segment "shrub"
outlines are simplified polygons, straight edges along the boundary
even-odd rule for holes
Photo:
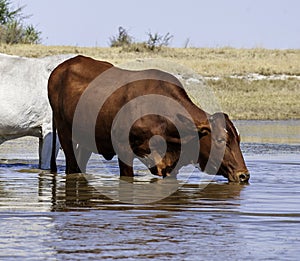
[[[20,7],[14,10],[11,9],[11,2],[8,0],[0,0],[0,43],[13,44],[23,43],[26,44],[36,44],[40,42],[40,36],[41,32],[40,32],[32,25],[27,26],[23,25],[23,21],[26,17],[21,14],[24,7]]]
[[[40,37],[41,33],[41,32],[36,30],[33,26],[34,25],[30,25],[26,27],[25,27],[22,41],[26,44],[36,44],[40,43],[41,39]]]
[[[148,36],[147,46],[149,50],[153,51],[156,49],[160,50],[162,46],[169,46],[170,40],[174,37],[169,33],[168,33],[165,35],[164,36],[157,33],[153,34],[150,32],[149,31]]]
[[[0,0],[0,25],[5,25],[14,20],[15,20],[20,13],[22,9],[22,7],[15,10],[10,10],[10,7],[11,3],[7,0]]]
[[[117,31],[119,31],[117,35],[110,38],[110,46],[113,47],[122,47],[122,50],[128,52],[135,52],[156,51],[154,50],[160,51],[163,46],[169,46],[170,40],[174,37],[169,33],[168,33],[164,36],[157,33],[153,34],[150,31],[148,34],[148,40],[144,42],[135,42],[133,41],[133,37],[129,35],[128,31],[124,28],[120,26]]]
[[[113,47],[122,47],[130,45],[133,42],[132,37],[131,37],[126,29],[120,26],[118,29],[118,35],[110,38],[110,46]]]

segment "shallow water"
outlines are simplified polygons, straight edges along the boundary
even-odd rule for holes
[[[116,160],[98,167],[99,157],[92,157],[90,168],[94,174],[64,176],[63,171],[63,160],[60,155],[60,173],[56,175],[36,169],[37,163],[36,152],[31,140],[19,139],[10,144],[0,146],[0,187],[0,259],[11,260],[145,260],[149,259],[160,260],[237,260],[245,259],[256,260],[298,260],[300,252],[300,145],[295,135],[290,134],[285,137],[286,143],[278,143],[278,139],[272,143],[244,142],[242,147],[248,167],[251,173],[251,181],[249,185],[230,184],[222,177],[214,177],[212,182],[208,183],[209,176],[196,171],[189,178],[177,191],[170,196],[153,203],[135,204],[117,201],[116,192],[101,191],[105,184],[119,184]],[[141,169],[137,178],[139,183],[148,183],[152,180]],[[240,132],[245,134],[245,129],[253,134],[244,122],[238,122]],[[118,196],[128,196],[129,192],[118,190]],[[109,167],[111,174],[101,172]],[[185,178],[184,171],[178,182]],[[252,139],[246,135],[243,140]]]

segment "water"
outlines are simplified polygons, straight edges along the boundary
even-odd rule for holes
[[[244,141],[242,147],[251,175],[250,185],[228,184],[223,177],[216,177],[204,188],[198,185],[205,183],[206,176],[198,172],[194,173],[187,183],[172,195],[157,202],[137,205],[121,202],[100,192],[95,184],[100,181],[118,181],[116,160],[107,165],[115,175],[111,177],[105,174],[73,175],[66,177],[61,166],[58,176],[45,171],[37,170],[36,146],[31,139],[20,139],[0,146],[0,158],[5,159],[0,161],[0,260],[151,260],[239,260],[243,259],[254,260],[298,260],[300,252],[300,142],[298,138],[300,124],[296,121],[285,125],[284,132],[289,134],[284,136],[279,130],[283,123],[264,122],[237,122]],[[272,143],[261,143],[259,137],[271,139]],[[268,124],[272,124],[272,134],[268,136]],[[97,165],[97,157],[92,162],[91,168]],[[261,136],[255,134],[260,129],[256,126],[261,126]]]

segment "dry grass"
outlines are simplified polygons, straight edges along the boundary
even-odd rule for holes
[[[89,48],[66,46],[21,45],[0,45],[0,52],[10,54],[29,57],[41,57],[49,55],[72,53],[77,53],[93,57],[97,59],[107,60],[115,64],[120,64],[137,59],[156,58],[164,58],[191,68],[196,72],[204,76],[218,76],[241,75],[252,73],[257,73],[266,75],[275,74],[300,75],[300,50],[282,50],[252,49],[216,48],[164,48],[159,52],[151,52],[147,51],[141,52],[127,52],[120,48]]]
[[[280,74],[300,76],[300,49],[294,50],[239,49],[229,48],[216,48],[212,49],[204,48],[164,48],[159,52],[150,52],[146,51],[138,52],[126,51],[121,48],[88,48],[64,46],[20,45],[0,45],[0,52],[15,55],[30,57],[40,57],[59,54],[74,53],[86,55],[98,59],[108,61],[116,65],[123,64],[132,61],[153,58],[165,59],[175,63],[183,65],[201,75],[206,76],[217,76],[222,78],[218,81],[210,80],[208,82],[209,86],[213,89],[220,102],[222,109],[235,119],[281,119],[300,118],[300,80],[266,80],[252,81],[228,78],[229,76],[236,75],[247,75],[252,73],[256,73],[266,75]],[[196,99],[202,99],[196,95]],[[193,92],[197,93],[198,89]]]
[[[300,81],[296,79],[282,80],[262,80],[250,81],[238,79],[225,78],[217,81],[208,81],[209,86],[213,89],[218,98],[224,112],[228,113],[233,119],[269,119],[273,120],[278,119],[300,119]]]

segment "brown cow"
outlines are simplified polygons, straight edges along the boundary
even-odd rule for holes
[[[208,173],[222,175],[230,181],[237,182],[247,182],[250,177],[240,149],[240,138],[235,127],[226,114],[220,113],[209,115],[192,103],[179,81],[173,75],[157,70],[130,71],[118,68],[109,63],[95,60],[81,55],[61,63],[51,74],[48,85],[48,94],[54,117],[54,126],[57,130],[62,147],[66,157],[66,174],[84,172],[88,160],[92,152],[102,154],[107,161],[117,154],[118,158],[121,176],[133,176],[133,158],[139,158],[153,174],[165,177],[177,173],[182,166],[198,162],[202,170]],[[52,162],[52,171],[56,171],[55,158]]]

